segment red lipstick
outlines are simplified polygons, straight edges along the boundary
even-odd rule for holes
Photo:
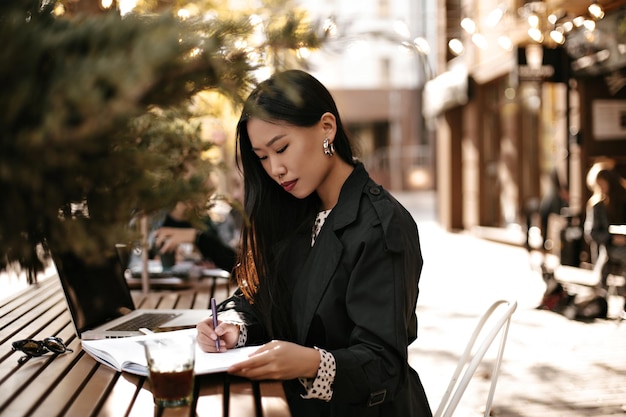
[[[281,183],[281,185],[285,191],[290,192],[295,186],[297,182],[297,180],[293,180],[291,181],[286,181]]]

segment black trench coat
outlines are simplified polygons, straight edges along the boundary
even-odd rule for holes
[[[389,193],[371,180],[363,166],[359,163],[344,185],[337,202],[311,249],[311,227],[294,237],[280,267],[283,274],[288,273],[294,281],[292,300],[294,343],[322,348],[334,354],[337,366],[331,401],[305,400],[299,396],[304,392],[298,380],[284,381],[285,390],[293,417],[321,416],[346,417],[353,416],[428,417],[432,415],[418,374],[408,365],[407,348],[417,337],[416,305],[419,279],[423,263],[417,227],[411,216]],[[233,305],[244,314],[250,340],[260,341],[264,332],[240,296]]]

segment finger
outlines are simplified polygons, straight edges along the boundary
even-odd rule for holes
[[[227,371],[232,374],[250,379],[256,379],[260,380],[265,379],[276,379],[276,375],[275,372],[272,372],[273,367],[270,363],[261,362],[261,363],[245,361],[241,363],[233,365]]]
[[[207,353],[226,352],[228,349],[224,341],[220,341],[220,347],[219,351],[217,350],[215,341],[210,341],[204,340],[202,341],[198,340],[198,344],[201,349],[205,352]]]
[[[242,361],[232,365],[228,370],[228,372],[236,373],[246,370],[246,372],[251,372],[251,370],[262,366],[267,363],[267,355],[264,355],[264,352],[260,352],[257,350],[249,355],[249,359]]]
[[[220,342],[219,347],[220,345],[219,351],[216,347],[216,342],[217,338],[215,339],[208,337],[203,337],[202,339],[198,338],[197,341],[202,350],[209,353],[220,352],[227,352],[228,348],[225,340],[220,338],[219,340]]]
[[[197,335],[196,339],[202,350],[207,352],[216,351],[215,346],[215,340],[217,339],[217,335],[215,335],[214,331],[209,323],[204,321],[198,323],[196,327],[197,329]]]
[[[198,344],[204,352],[205,351],[211,351],[211,349],[215,350],[215,343],[205,334],[198,333],[196,340]]]
[[[262,353],[267,352],[273,349],[272,342],[270,342],[263,345],[262,345],[256,350],[249,355],[251,357]]]
[[[218,320],[218,324],[216,328],[214,330],[216,335],[220,337],[224,336],[229,330],[231,330],[227,324],[222,324],[222,322]]]
[[[253,369],[249,368],[245,368],[237,371],[231,371],[229,368],[228,372],[229,374],[245,378],[251,380],[259,380],[270,379],[258,370]]]

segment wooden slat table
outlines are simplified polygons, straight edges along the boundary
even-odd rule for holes
[[[228,394],[230,415],[243,417],[259,415],[254,402],[253,386],[250,382],[223,374],[206,375],[196,378],[197,400],[195,407],[161,410],[155,410],[149,384],[146,378],[126,373],[120,373],[97,362],[82,350],[73,328],[65,299],[57,276],[52,276],[0,302],[0,416],[18,417],[23,416],[74,416],[78,417],[99,416],[106,417],[163,415],[168,416],[224,416],[224,391]],[[137,307],[148,308],[181,308],[208,309],[211,295],[205,286],[177,291],[153,291],[147,294],[132,292]],[[32,358],[21,365],[17,361],[24,354],[12,351],[11,342],[23,339],[43,339],[50,336],[57,336],[63,339],[74,352],[53,356],[48,354],[38,358]],[[264,382],[257,385],[260,390],[262,416],[290,417],[281,382]]]

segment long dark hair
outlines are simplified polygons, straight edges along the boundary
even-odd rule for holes
[[[597,173],[596,182],[601,179],[607,182],[608,186],[608,193],[602,196],[607,209],[608,218],[610,223],[615,224],[623,224],[626,220],[626,182],[617,172],[612,169],[602,169]]]
[[[257,155],[253,152],[247,128],[248,119],[256,118],[266,121],[282,121],[294,126],[311,127],[320,121],[323,114],[329,112],[335,116],[337,129],[334,141],[336,156],[354,166],[353,151],[332,95],[316,78],[301,70],[289,70],[277,73],[257,86],[246,101],[236,131],[238,152],[237,162],[244,175],[244,207],[250,221],[242,230],[240,261],[234,272],[238,284],[244,295],[264,313],[264,317],[272,316],[287,319],[290,301],[285,295],[286,283],[277,276],[274,266],[280,253],[277,245],[302,227],[311,226],[321,203],[316,192],[301,200],[284,191],[265,171]]]

